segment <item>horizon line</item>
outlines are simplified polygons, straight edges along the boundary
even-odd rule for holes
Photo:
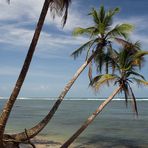
[[[99,101],[104,100],[106,100],[107,97],[65,97],[64,101],[65,100],[71,100],[72,101],[73,100],[80,101],[78,100],[82,101],[80,100],[85,101],[85,100],[88,101],[86,100],[90,101],[93,100],[91,101],[96,100],[101,100]],[[16,99],[21,100],[57,100],[58,97],[19,97]],[[137,101],[148,101],[148,97],[137,97]],[[116,97],[112,99],[115,101],[123,101],[126,99],[123,97]],[[7,100],[8,97],[0,97],[0,99],[5,100]],[[131,100],[133,99],[129,99],[129,101]]]

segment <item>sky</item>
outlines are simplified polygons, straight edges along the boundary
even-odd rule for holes
[[[116,0],[72,0],[72,3],[69,9],[69,13],[66,25],[63,29],[61,23],[61,18],[57,17],[53,20],[49,11],[45,21],[45,22],[30,68],[20,93],[19,97],[57,97],[63,89],[66,84],[85,60],[85,53],[75,61],[70,55],[73,51],[90,39],[84,36],[76,37],[72,37],[72,32],[75,27],[89,27],[93,22],[88,14],[92,8],[99,9],[100,5],[104,5],[106,9],[111,9],[116,7],[120,7],[120,12],[114,19],[115,24],[126,23],[130,23],[134,24],[135,28],[134,32],[131,35],[131,39],[134,41],[140,40],[143,49],[148,51],[148,28],[147,30],[148,22],[148,1],[146,0],[126,0],[122,1]],[[38,0],[27,0],[23,1],[17,0],[12,0],[9,6],[5,0],[0,0],[0,96],[10,96],[12,90],[14,86],[20,71],[30,44],[38,18],[44,1]],[[87,74],[88,70],[87,68],[81,75],[68,93],[67,97],[106,97],[110,95],[114,88],[112,87],[103,86],[97,94],[88,86],[89,82]],[[148,87],[137,87],[134,83],[132,86],[135,93],[138,97],[148,97]],[[142,73],[148,81],[148,59],[147,62],[144,66],[142,72]]]

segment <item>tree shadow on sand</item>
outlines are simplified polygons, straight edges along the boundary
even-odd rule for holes
[[[33,142],[35,146],[39,147],[41,146],[37,146],[38,144],[43,146],[41,147],[47,147],[48,148],[48,147],[52,148],[56,147],[60,147],[61,143],[60,142],[52,141],[53,140],[47,141],[49,140],[35,139],[35,137],[32,141],[32,144]],[[22,144],[21,143],[20,148],[32,148],[32,146],[27,144]]]
[[[82,144],[80,144],[74,147],[75,148],[146,148],[148,146],[148,142],[147,144],[143,141],[139,141],[138,139],[132,140],[120,138],[115,138],[99,135],[95,135],[95,136],[88,138],[80,138],[78,142],[81,141]],[[88,142],[83,142],[85,139],[85,141],[87,140]]]

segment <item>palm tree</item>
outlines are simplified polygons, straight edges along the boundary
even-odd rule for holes
[[[112,27],[113,21],[113,16],[117,13],[119,12],[119,8],[116,8],[107,12],[105,12],[105,10],[103,6],[101,6],[99,11],[98,12],[94,9],[89,13],[93,18],[93,22],[94,22],[93,26],[91,26],[87,28],[83,28],[79,27],[74,30],[73,35],[77,36],[80,35],[84,35],[89,37],[91,39],[75,51],[72,54],[75,60],[83,51],[87,50],[87,58],[89,54],[93,53],[94,51],[98,50],[98,51],[94,58],[95,58],[94,62],[97,60],[99,64],[99,70],[101,73],[102,69],[102,64],[103,62],[108,60],[105,60],[105,56],[109,55],[112,51],[112,42],[114,39],[118,39],[121,40],[117,37],[120,37],[127,38],[130,31],[132,31],[133,27],[131,24],[121,24],[117,25],[114,27]]]
[[[49,8],[50,8],[50,11],[55,15],[56,12],[59,15],[63,16],[63,25],[65,25],[67,17],[69,4],[70,4],[71,0],[45,0],[40,16],[36,27],[34,35],[29,48],[27,55],[25,60],[21,71],[17,81],[16,82],[15,86],[12,92],[10,97],[4,107],[0,117],[0,144],[1,146],[3,142],[2,141],[5,128],[6,124],[10,114],[12,108],[14,104],[22,86],[27,73],[33,56],[37,43],[39,39],[40,34],[44,23],[45,18]],[[10,0],[8,0],[9,3]]]
[[[96,117],[103,109],[114,97],[116,94],[123,91],[125,95],[125,97],[126,103],[128,98],[130,95],[133,101],[134,109],[134,110],[138,116],[138,114],[135,96],[131,87],[130,84],[131,83],[134,81],[138,83],[138,85],[141,84],[148,85],[148,82],[146,82],[143,76],[138,73],[137,74],[136,68],[142,63],[143,57],[144,55],[148,54],[148,52],[140,51],[136,51],[132,49],[133,50],[129,50],[129,49],[130,48],[122,50],[120,53],[117,53],[117,57],[115,59],[117,63],[116,62],[116,66],[118,70],[118,75],[116,74],[102,74],[95,77],[90,83],[93,88],[95,88],[95,92],[96,91],[100,88],[101,85],[109,82],[110,81],[114,81],[116,82],[114,83],[119,85],[112,94],[112,95],[109,96],[93,113],[71,137],[60,147],[63,148],[67,148],[88,126],[89,125],[91,124]],[[131,55],[131,51],[133,52]],[[136,42],[135,46],[137,44]],[[133,48],[136,49],[138,48]]]
[[[90,15],[93,17],[94,25],[93,27],[85,28],[76,28],[74,31],[74,35],[83,34],[88,34],[86,35],[90,36],[91,40],[83,45],[72,54],[75,58],[76,57],[86,48],[89,47],[89,51],[92,50],[94,50],[92,54],[90,56],[88,55],[89,58],[87,58],[83,65],[79,68],[72,78],[67,84],[59,96],[58,99],[53,106],[45,118],[40,122],[36,125],[30,129],[27,130],[28,137],[31,138],[32,138],[40,132],[47,124],[53,116],[56,111],[67,93],[72,86],[75,81],[79,76],[81,73],[87,66],[92,60],[94,58],[106,47],[110,47],[112,39],[119,37],[126,37],[128,34],[133,28],[133,26],[129,24],[123,24],[112,27],[112,21],[113,17],[119,10],[120,9],[116,8],[107,12],[105,12],[105,10],[103,6],[101,6],[99,11],[97,12],[94,8],[91,12]],[[23,131],[22,133],[20,133],[12,135],[10,136],[12,137],[18,141],[25,141],[27,140],[25,131],[24,133]]]

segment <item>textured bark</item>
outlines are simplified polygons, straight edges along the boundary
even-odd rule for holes
[[[65,142],[60,148],[66,148],[70,146],[70,143],[71,145],[73,141],[87,128],[89,124],[91,124],[96,117],[103,109],[114,97],[121,89],[123,87],[121,86],[119,87],[113,92],[111,96],[108,97],[110,98],[108,98],[98,107],[94,113],[90,116],[89,117],[79,129]]]
[[[53,116],[56,111],[64,98],[67,93],[72,86],[73,84],[82,72],[94,57],[96,55],[97,51],[93,53],[87,61],[85,61],[85,63],[80,67],[72,78],[67,84],[59,96],[58,99],[53,106],[49,112],[44,119],[35,126],[32,128],[27,130],[28,137],[31,138],[32,138],[38,134],[48,123]],[[28,140],[26,138],[25,132],[21,132],[23,133],[20,133],[12,135],[11,136],[15,139],[19,141],[24,141]]]
[[[3,135],[7,121],[9,117],[10,113],[14,103],[15,103],[17,97],[19,93],[25,78],[31,62],[35,48],[37,44],[40,34],[41,30],[42,30],[42,26],[43,26],[46,15],[47,14],[50,2],[50,0],[45,0],[42,10],[37,26],[31,43],[23,66],[17,81],[10,97],[5,105],[0,117],[0,143],[2,146],[2,141]]]

